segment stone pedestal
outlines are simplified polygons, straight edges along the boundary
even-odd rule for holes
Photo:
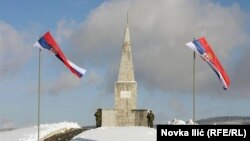
[[[103,110],[102,111],[102,126],[117,126],[116,121],[117,120],[116,115],[116,111],[112,109],[105,109]]]
[[[147,118],[148,110],[144,109],[138,109],[130,111],[131,113],[127,114],[129,115],[124,115],[124,113],[122,112],[119,113],[119,111],[114,109],[106,109],[102,110],[102,126],[148,126]]]

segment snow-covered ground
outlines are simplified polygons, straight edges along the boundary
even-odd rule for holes
[[[73,141],[119,141],[141,141],[139,140],[148,141],[156,141],[156,129],[152,128],[135,126],[130,126],[128,127],[103,127],[89,130],[82,133],[75,137],[74,137]],[[10,131],[4,131],[0,132],[0,141],[36,141],[37,139],[37,126],[33,126],[35,127],[22,128]],[[60,122],[62,123],[48,124],[42,124],[40,127],[40,139],[42,139],[54,133],[59,133],[71,128],[81,128],[77,123],[69,122]],[[187,122],[180,120],[175,119],[173,120],[168,122],[168,124],[176,125],[193,124],[192,120],[187,121]]]
[[[99,128],[98,128],[86,131],[73,138],[72,141],[156,141],[156,129],[152,128],[144,127],[101,127]]]
[[[147,141],[156,141],[156,129],[152,128],[142,127],[136,127],[132,126],[134,127],[103,127],[89,130],[82,133],[72,139],[72,141],[142,141],[140,140]],[[1,131],[0,134],[0,141],[37,141],[37,126],[33,126],[35,127],[22,128],[14,130],[8,131]],[[62,123],[48,124],[42,124],[40,127],[40,138],[47,136],[52,133],[57,131],[61,131],[64,129],[77,128],[81,128],[77,123],[69,122],[60,122]],[[189,125],[198,124],[196,123],[195,123],[191,120],[185,121],[176,119],[172,119],[174,120],[168,122],[169,125]],[[248,119],[240,120],[243,121],[250,121],[249,118]],[[230,124],[232,124],[231,121]]]
[[[33,126],[35,127],[23,128],[22,128],[10,131],[6,131],[0,132],[0,141],[37,141],[37,126]],[[44,124],[40,125],[40,139],[56,131],[59,131],[63,129],[77,128],[81,128],[80,127],[77,123],[69,122],[60,122],[62,123],[50,124]]]
[[[197,125],[197,123],[195,123],[190,119],[187,121],[186,122],[182,120],[179,120],[175,118],[171,121],[168,121],[168,125]]]
[[[156,141],[156,129],[152,128],[144,127],[133,126],[129,127],[103,127],[89,130],[82,133],[75,137],[74,137],[73,141],[142,141],[140,140],[147,141]],[[0,132],[0,141],[37,141],[37,126],[32,127],[16,129],[17,130],[8,131],[4,131]],[[40,139],[41,139],[57,131],[64,131],[65,129],[76,128],[81,128],[77,123],[69,122],[60,122],[62,123],[48,124],[42,124],[40,127]],[[191,120],[187,121],[187,122],[180,120],[175,119],[173,120],[168,122],[168,124],[177,125],[182,125],[189,124],[187,125],[196,124]]]

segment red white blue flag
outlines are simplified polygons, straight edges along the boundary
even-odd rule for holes
[[[198,54],[199,54],[203,60],[207,62],[207,64],[211,67],[218,77],[223,86],[223,87],[226,91],[228,89],[230,84],[230,80],[229,77],[216,56],[211,47],[208,43],[204,37],[201,37],[201,38],[188,43],[186,43],[186,45]]]
[[[45,49],[50,51],[68,67],[72,73],[73,73],[78,77],[80,78],[85,74],[86,70],[82,68],[79,67],[67,59],[58,45],[52,36],[49,31],[43,35],[33,46],[38,47],[42,49]]]

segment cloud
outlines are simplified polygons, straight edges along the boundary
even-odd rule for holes
[[[155,89],[165,91],[177,91],[182,92],[191,91],[192,87],[192,51],[185,46],[185,43],[191,41],[195,37],[205,36],[211,45],[224,66],[226,70],[234,70],[234,65],[230,64],[231,57],[234,56],[233,50],[248,44],[249,36],[245,30],[247,26],[245,19],[247,14],[242,12],[237,4],[226,7],[224,7],[217,3],[193,0],[189,1],[184,0],[168,1],[161,0],[157,1],[144,0],[132,1],[118,1],[112,0],[103,3],[91,13],[83,23],[79,23],[77,28],[73,29],[68,39],[74,48],[77,55],[73,56],[75,60],[80,60],[91,67],[103,70],[107,81],[107,85],[113,89],[113,77],[117,74],[120,61],[121,50],[126,19],[126,12],[129,11],[129,20],[136,80],[148,89]],[[215,90],[221,89],[220,93],[223,93],[222,87],[213,71],[209,67],[209,66],[198,57],[196,68],[196,81],[198,84],[198,90],[203,90],[211,92]],[[233,75],[234,71],[229,71],[229,76]],[[244,78],[245,73],[239,75]],[[242,62],[244,66],[246,62]]]
[[[69,93],[79,87],[90,87],[94,86],[95,88],[100,85],[104,85],[103,82],[104,82],[102,78],[98,73],[93,70],[88,70],[87,75],[84,75],[82,79],[80,79],[73,74],[69,72],[65,72],[60,74],[59,77],[53,78],[51,80],[47,80],[42,83],[42,88],[42,93],[50,94],[53,95],[57,95],[62,94]],[[29,88],[30,93],[36,93],[37,89],[37,87],[33,85],[32,84]],[[43,89],[43,88],[47,88],[45,89]]]
[[[173,99],[169,100],[169,102],[168,102],[170,106],[168,107],[172,107],[175,111],[178,111],[175,113],[178,113],[182,115],[184,115],[188,114],[186,108],[185,110],[185,106],[179,99],[175,98],[171,98]]]
[[[85,84],[85,85],[92,86],[93,86],[103,83],[102,77],[95,71],[93,70],[89,70],[88,75],[87,75],[83,78],[86,79]]]
[[[48,92],[51,94],[60,94],[68,91],[80,85],[80,79],[75,77],[73,74],[69,73],[62,73],[59,78],[50,83],[50,85],[46,88],[48,88]]]
[[[69,38],[74,30],[72,30],[78,26],[77,23],[76,23],[73,21],[67,22],[67,21],[63,19],[64,20],[60,20],[57,24],[56,37],[56,41],[60,44],[65,38]]]
[[[250,55],[249,57],[250,51],[250,47],[246,47],[248,48],[244,49],[244,53],[243,54],[239,60],[235,68],[234,68],[232,80],[232,84],[236,91],[233,91],[237,94],[243,95],[247,95],[250,96],[249,90],[250,78],[249,72],[250,68],[250,65],[248,65],[250,60]]]
[[[9,24],[2,21],[0,21],[0,78],[4,77],[5,75],[12,74],[16,74],[12,72],[15,72],[20,69],[20,68],[28,59],[31,55],[31,49],[29,49],[30,45],[26,43],[26,37],[25,33],[20,33],[22,32],[18,31],[10,25]]]

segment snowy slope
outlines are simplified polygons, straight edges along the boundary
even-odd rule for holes
[[[32,127],[17,129],[16,130],[0,132],[0,141],[37,141],[37,126]],[[40,127],[40,138],[42,138],[53,132],[63,129],[77,128],[81,128],[80,127],[77,123],[69,122],[60,122],[62,123],[50,124],[42,124]]]
[[[82,133],[75,137],[74,138],[72,141],[156,141],[156,129],[152,128],[142,127],[102,127],[100,128],[94,129],[86,131]]]

